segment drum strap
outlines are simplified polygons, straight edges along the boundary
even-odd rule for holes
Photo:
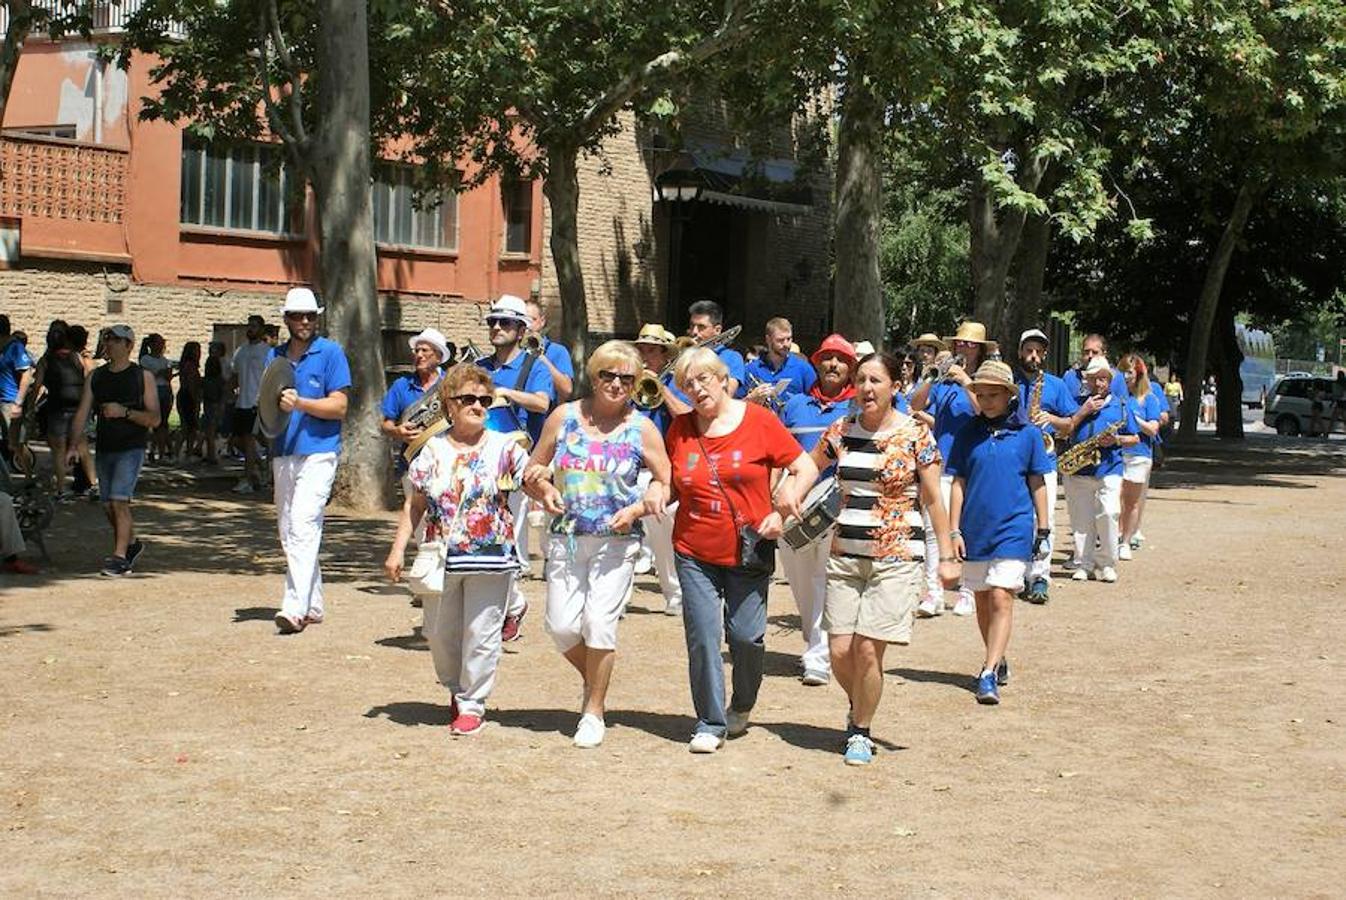
[[[512,390],[523,391],[536,361],[536,357],[528,351],[524,351],[524,359],[514,386]],[[521,419],[514,403],[509,403],[508,409],[516,425],[516,430],[527,432],[525,423]]]

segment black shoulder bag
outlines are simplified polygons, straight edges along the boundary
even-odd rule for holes
[[[753,576],[770,576],[774,571],[777,540],[763,538],[756,528],[742,519],[718,476],[718,467],[707,452],[698,429],[696,436],[699,448],[709,467],[711,479],[726,501],[736,528],[738,567]]]

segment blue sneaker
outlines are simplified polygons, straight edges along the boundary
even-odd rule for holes
[[[1000,701],[998,690],[996,672],[986,672],[977,677],[976,698],[978,703],[986,705],[997,705]]]
[[[1039,578],[1034,580],[1025,593],[1024,598],[1026,601],[1037,604],[1045,604],[1049,598],[1049,585],[1046,579]]]
[[[855,733],[848,736],[844,757],[845,764],[854,766],[867,765],[873,760],[875,746],[869,738],[862,734]]]
[[[1010,672],[1006,658],[1002,658],[995,670],[996,676],[996,681],[999,686],[1004,686],[1008,684],[1010,676]]]

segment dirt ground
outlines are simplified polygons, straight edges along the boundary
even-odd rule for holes
[[[332,514],[327,529],[328,622],[294,638],[273,634],[283,570],[269,503],[230,495],[227,480],[152,479],[137,510],[149,548],[135,576],[114,581],[94,574],[109,539],[96,505],[62,506],[47,575],[6,581],[0,594],[0,859],[0,896],[305,896],[520,895],[1341,896],[1346,835],[1346,659],[1337,609],[1346,583],[1346,447],[1256,437],[1234,452],[1210,442],[1157,475],[1144,529],[1150,542],[1113,585],[1058,581],[1049,606],[1017,605],[1012,681],[999,708],[978,707],[970,690],[981,647],[973,621],[947,616],[919,624],[912,647],[890,650],[886,691],[874,731],[882,750],[869,768],[846,768],[840,758],[846,702],[839,687],[804,688],[795,675],[800,639],[788,587],[772,587],[767,679],[749,733],[713,756],[690,756],[684,745],[693,724],[679,620],[662,615],[656,581],[643,578],[622,631],[606,744],[594,752],[571,747],[580,685],[541,630],[542,582],[526,584],[534,609],[503,661],[485,732],[472,740],[448,737],[446,704],[406,595],[377,579],[392,520]]]

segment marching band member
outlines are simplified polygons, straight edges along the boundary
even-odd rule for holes
[[[943,378],[935,382],[925,380],[911,395],[912,410],[928,412],[934,419],[933,432],[939,445],[941,459],[947,459],[954,437],[978,412],[975,400],[969,389],[971,381],[968,371],[975,371],[986,355],[996,349],[995,342],[987,340],[984,324],[967,320],[958,327],[956,334],[944,341],[962,361],[950,366]],[[975,611],[975,602],[972,591],[962,584],[958,588],[958,598],[952,611],[956,616],[971,616]],[[947,510],[953,477],[945,473],[941,476],[942,499]],[[922,610],[924,615],[937,614],[942,608],[942,594],[933,608]]]
[[[1066,478],[1066,499],[1075,541],[1075,569],[1072,580],[1083,581],[1092,576],[1103,582],[1115,582],[1123,463],[1120,447],[1135,444],[1138,440],[1134,424],[1126,408],[1125,397],[1111,395],[1113,370],[1104,356],[1093,356],[1083,371],[1084,383],[1091,393],[1074,417],[1073,440],[1075,445],[1097,437],[1100,448],[1100,460],[1097,465],[1085,466]],[[1115,435],[1104,434],[1114,424],[1119,425]]]
[[[1102,357],[1106,359],[1107,347],[1106,339],[1101,334],[1091,333],[1082,339],[1080,360],[1062,375],[1062,380],[1073,398],[1081,403],[1092,394],[1084,380],[1085,370],[1091,360],[1097,357]],[[1116,397],[1124,397],[1127,393],[1125,382],[1120,372],[1115,372],[1110,387],[1111,394]]]
[[[718,335],[723,331],[723,310],[719,304],[711,300],[699,300],[689,306],[689,318],[688,335],[698,342],[705,342]],[[731,397],[741,397],[746,391],[745,363],[742,354],[728,346],[721,346],[713,351],[728,370]]]
[[[829,427],[848,412],[855,390],[852,381],[857,361],[852,345],[840,335],[834,334],[825,338],[811,359],[817,371],[816,383],[805,393],[795,394],[787,400],[781,417],[782,422],[806,452],[811,452]],[[780,562],[800,615],[801,631],[805,647],[801,660],[803,684],[813,686],[830,682],[831,670],[827,633],[821,628],[827,581],[827,562],[830,557],[830,542],[821,539],[811,546],[798,550],[783,542],[780,546]]]
[[[774,541],[781,535],[783,518],[798,514],[800,500],[816,479],[816,467],[776,417],[761,407],[732,398],[728,366],[708,348],[693,348],[681,354],[675,366],[675,383],[693,400],[694,412],[674,419],[666,438],[679,505],[674,527],[676,566],[683,591],[683,618],[692,695],[698,721],[688,749],[694,753],[713,753],[723,745],[725,737],[744,733],[761,685],[765,652],[766,598],[775,555]],[[727,635],[733,670],[733,696],[727,712],[720,645]],[[796,477],[776,491],[774,509],[770,485],[773,470],[784,468]]]
[[[317,335],[317,317],[323,312],[310,288],[290,288],[281,313],[291,338],[271,350],[268,361],[285,358],[294,366],[294,387],[281,392],[280,410],[291,413],[285,433],[272,442],[271,461],[280,537],[286,557],[286,582],[282,608],[274,618],[281,634],[293,634],[324,620],[323,589],[319,558],[325,507],[330,495],[341,447],[341,426],[347,411],[351,376],[345,353],[337,343]]]
[[[1055,461],[1048,457],[1040,429],[1013,412],[1016,381],[1009,365],[994,360],[982,363],[971,384],[981,412],[955,437],[947,469],[954,476],[949,517],[955,553],[963,562],[963,581],[975,592],[978,624],[985,647],[985,659],[975,687],[979,704],[999,704],[998,686],[1008,682],[1009,670],[1005,655],[1011,631],[1014,596],[1023,589],[1029,560],[1046,559],[1049,553],[1048,496],[1044,475],[1055,470]]]
[[[911,416],[929,427],[933,428],[935,418],[927,411],[913,411],[910,405],[914,393],[925,382],[924,374],[936,364],[939,355],[947,350],[947,345],[934,334],[928,332],[920,335],[910,343],[911,351],[908,358],[911,363],[912,371],[910,383],[905,386],[904,393]],[[917,607],[916,616],[926,618],[941,615],[944,609],[943,587],[938,574],[938,555],[934,529],[927,512],[923,509],[923,525],[926,530],[925,568],[926,572],[926,592]]]
[[[646,516],[642,521],[644,546],[652,556],[664,599],[666,615],[680,615],[682,610],[682,590],[675,571],[672,529],[677,503],[669,502],[664,516]],[[657,375],[667,369],[675,353],[675,337],[659,324],[648,324],[642,327],[635,343],[645,369]],[[691,407],[686,397],[673,384],[673,373],[669,371],[660,377],[663,402],[651,409],[640,409],[641,414],[653,422],[661,435],[665,434],[674,417],[690,411]],[[641,490],[647,487],[652,475],[648,468],[641,473]]]
[[[1049,343],[1045,333],[1038,329],[1029,329],[1022,333],[1019,344],[1019,370],[1017,374],[1019,413],[1046,435],[1068,435],[1079,406],[1061,379],[1044,370]],[[1045,556],[1032,558],[1024,598],[1030,602],[1041,604],[1048,602],[1051,582],[1051,552],[1054,545],[1055,512],[1058,483],[1054,442],[1053,447],[1047,454],[1051,469],[1043,474],[1047,500],[1046,527],[1048,531],[1048,551]],[[1032,401],[1039,376],[1043,381],[1037,410],[1034,414]]]
[[[494,354],[478,359],[476,364],[491,373],[496,400],[487,415],[487,429],[504,433],[527,434],[530,445],[537,440],[554,396],[553,380],[547,367],[536,365],[537,357],[519,347],[530,321],[524,300],[507,294],[501,296],[486,314],[486,322]],[[527,526],[528,501],[524,493],[519,490],[511,495],[512,515],[516,531],[514,543],[524,567],[528,567]],[[512,641],[518,639],[520,624],[527,610],[527,604],[515,579],[510,585],[511,596],[503,627],[503,641]]]
[[[1163,386],[1152,377],[1154,371],[1150,370],[1150,392],[1156,397],[1159,410],[1159,432],[1154,439],[1151,449],[1153,454],[1151,472],[1161,466],[1163,460],[1165,439],[1170,433],[1170,423],[1177,413],[1170,401]],[[1144,538],[1141,528],[1149,490],[1149,478],[1146,482],[1140,493],[1136,516],[1136,525],[1128,544],[1131,551],[1135,551],[1141,548]]]
[[[396,444],[396,471],[404,480],[404,493],[408,498],[411,492],[404,478],[407,464],[402,455],[403,449],[419,430],[416,424],[398,424],[405,411],[423,398],[440,380],[443,366],[448,356],[446,340],[443,334],[435,328],[428,328],[408,340],[413,356],[414,372],[396,380],[386,393],[381,404],[382,417],[381,431]]]
[[[1149,481],[1155,448],[1158,442],[1163,412],[1159,393],[1154,390],[1143,360],[1138,354],[1125,354],[1119,361],[1118,368],[1123,374],[1129,390],[1126,400],[1127,408],[1139,433],[1138,443],[1122,448],[1123,472],[1121,488],[1120,542],[1117,556],[1122,560],[1132,560],[1135,547],[1133,541],[1139,529],[1144,493]]]
[[[793,343],[793,329],[789,320],[783,317],[776,317],[767,321],[765,329],[766,353],[745,366],[745,378],[749,389],[744,399],[770,405],[769,395],[774,394],[781,402],[795,395],[807,393],[816,381],[814,369],[808,362],[791,350]],[[786,380],[790,383],[780,391],[774,392],[777,382]]]
[[[541,352],[538,358],[551,375],[556,405],[565,402],[573,395],[574,366],[569,349],[563,344],[551,341],[547,334],[547,314],[545,308],[536,300],[531,298],[524,303],[530,319],[529,330],[540,338]]]
[[[642,366],[641,358],[629,343],[609,340],[591,353],[585,366],[595,393],[587,399],[564,404],[549,416],[524,477],[529,492],[553,517],[546,565],[547,599],[545,627],[568,662],[581,674],[585,700],[573,742],[579,748],[599,747],[605,735],[605,702],[614,664],[618,622],[632,586],[643,516],[664,517],[670,469],[661,434],[651,420],[638,414],[629,401]],[[643,491],[637,483],[643,467],[653,475]]]
[[[883,655],[889,643],[909,644],[915,607],[924,587],[923,560],[926,544],[918,494],[931,513],[940,554],[939,571],[946,584],[954,584],[959,576],[940,493],[940,459],[937,443],[926,426],[892,406],[900,368],[890,354],[873,354],[860,360],[855,380],[858,414],[834,422],[811,453],[818,466],[836,462],[843,504],[827,564],[827,587],[823,623],[828,635],[832,669],[851,702],[844,759],[850,766],[870,763],[875,750],[869,728],[883,692]]]
[[[509,496],[521,486],[528,457],[513,436],[485,427],[496,388],[488,372],[467,363],[450,370],[438,387],[451,427],[430,439],[409,466],[408,477],[413,487],[411,502],[404,506],[384,570],[395,584],[401,577],[404,553],[415,521],[427,517],[427,537],[445,544],[445,574],[442,594],[424,598],[424,629],[438,681],[450,690],[451,735],[474,736],[484,727],[485,705],[494,683],[502,646],[501,634],[511,582],[519,565]]]

